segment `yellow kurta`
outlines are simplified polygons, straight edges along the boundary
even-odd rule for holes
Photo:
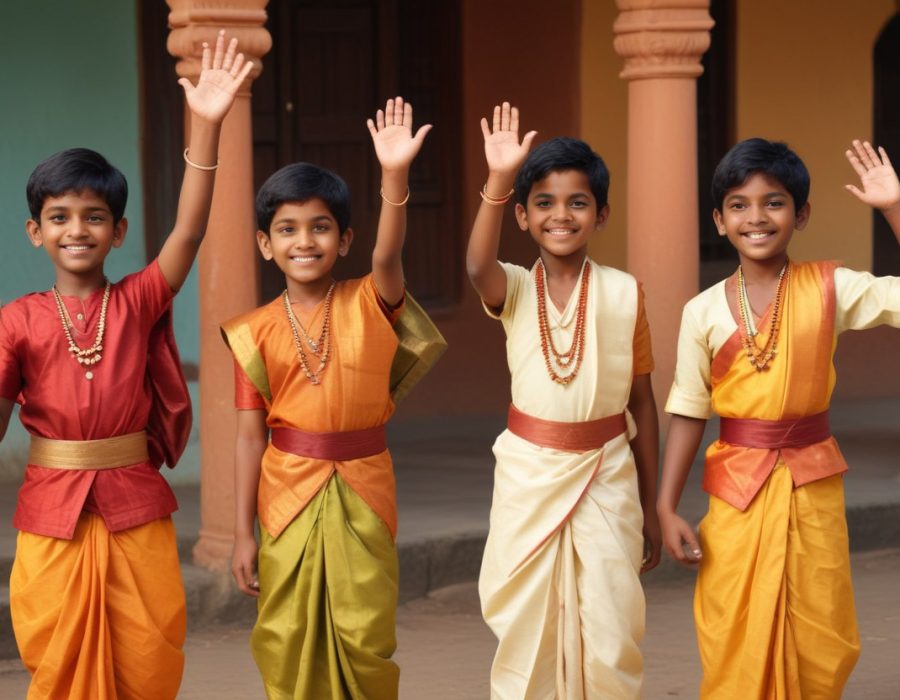
[[[285,453],[270,444],[262,459],[258,506],[261,534],[259,558],[259,618],[251,636],[251,646],[270,699],[396,699],[400,672],[393,661],[398,574],[394,536],[396,529],[395,484],[389,451],[359,459],[336,462]],[[265,401],[268,426],[322,433],[360,430],[383,425],[395,409],[389,390],[391,366],[398,342],[391,323],[400,313],[386,311],[380,302],[371,276],[338,283],[334,292],[331,323],[332,346],[320,386],[311,384],[302,370],[281,299],[222,326],[237,360],[255,385],[266,384],[270,398]],[[311,337],[318,337],[322,322],[321,308],[305,314],[297,306],[293,308]]]
[[[839,698],[859,654],[841,474],[847,468],[832,437],[820,444],[778,451],[740,447],[718,441],[709,446],[704,486],[711,493],[709,511],[699,527],[703,555],[695,597],[695,618],[704,676],[700,697],[722,699]],[[724,281],[700,294],[684,308],[675,381],[666,409],[669,413],[705,419],[714,411],[724,417],[769,420],[796,419],[827,411],[836,376],[832,362],[837,335],[844,330],[865,328],[884,323],[900,326],[900,278],[876,278],[825,263],[791,264],[776,358],[765,373],[752,368],[740,346],[737,326],[726,297],[734,291]],[[768,326],[760,326],[763,344]]]
[[[539,447],[505,430],[494,444],[496,464],[490,527],[479,582],[483,616],[499,640],[491,674],[492,699],[516,700],[528,699],[637,698],[642,684],[642,658],[638,646],[644,630],[644,598],[638,575],[643,551],[642,516],[635,466],[629,443],[635,432],[629,415],[630,434],[619,435],[601,448],[578,454]],[[499,317],[506,333],[513,405],[530,416],[555,421],[582,422],[625,412],[634,370],[633,343],[639,311],[639,291],[635,280],[627,274],[589,262],[592,267],[588,301],[585,357],[577,379],[565,387],[550,380],[541,352],[533,271],[506,263],[507,297]],[[579,292],[576,287],[563,314],[547,299],[548,321],[557,347],[570,347]]]

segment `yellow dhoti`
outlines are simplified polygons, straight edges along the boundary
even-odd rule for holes
[[[777,700],[839,699],[860,652],[850,571],[842,476],[835,476],[794,489],[790,471],[780,462],[749,508],[743,512],[712,496],[708,513],[699,527],[704,556],[698,578],[694,607],[697,632],[704,671],[700,697],[710,699]]]
[[[398,697],[399,669],[390,657],[396,649],[395,616],[398,591],[398,569],[395,544],[387,526],[338,474],[334,474],[307,506],[276,539],[262,529],[258,565],[260,592],[258,619],[251,636],[251,647],[270,700],[390,700]]]
[[[183,671],[184,658],[181,648],[185,639],[186,617],[174,526],[169,517],[111,534],[100,516],[90,513],[81,514],[72,541],[19,532],[15,560],[10,581],[10,603],[12,620],[20,655],[32,678],[27,700],[167,700],[176,698]]]

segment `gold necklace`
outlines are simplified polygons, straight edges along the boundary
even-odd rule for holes
[[[70,329],[75,327],[56,285],[53,285],[52,290],[63,329],[68,345],[68,350],[78,362],[79,364],[90,367],[99,362],[102,358],[100,352],[104,349],[102,345],[105,329],[108,304],[110,296],[111,286],[107,279],[102,299],[95,341],[90,348],[80,348],[75,342]],[[89,369],[85,374],[86,379],[91,380],[95,376]]]
[[[789,275],[789,260],[780,272],[771,313],[769,335],[763,347],[759,347],[756,341],[756,336],[758,332],[752,319],[752,315],[741,265],[738,269],[737,301],[739,309],[741,322],[739,326],[742,345],[747,354],[748,361],[759,372],[767,370],[777,353],[777,342],[780,330],[784,295]]]
[[[284,305],[301,366],[306,376],[312,384],[317,385],[321,383],[321,376],[325,369],[330,351],[330,323],[333,294],[335,284],[333,281],[326,294],[323,309],[323,325],[318,341],[313,341],[308,335],[293,312],[288,292],[286,289],[282,296]],[[310,367],[308,359],[301,338],[301,330],[313,355],[319,358],[319,366],[314,372]]]
[[[554,345],[547,317],[544,272],[543,262],[539,260],[535,270],[535,282],[537,297],[537,308],[541,346],[547,371],[552,381],[562,385],[570,384],[577,376],[584,358],[586,330],[586,311],[591,270],[590,264],[586,262],[583,267],[582,276],[572,343],[568,351],[559,352]],[[558,373],[553,366],[554,360],[561,372],[570,371],[565,375]]]

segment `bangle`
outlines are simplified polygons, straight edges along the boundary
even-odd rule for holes
[[[190,149],[186,148],[183,153],[183,157],[185,162],[190,166],[196,169],[203,171],[212,171],[216,170],[219,166],[218,159],[215,165],[207,166],[201,165],[193,161],[188,157],[189,150]]]
[[[508,202],[515,192],[513,187],[508,193],[501,197],[497,198],[488,195],[486,189],[486,182],[479,194],[485,203],[492,205],[504,205]]]
[[[401,206],[405,205],[408,201],[410,196],[410,191],[407,187],[407,192],[405,197],[399,202],[394,202],[389,199],[385,196],[384,190],[382,185],[379,193],[384,202],[393,206]]]

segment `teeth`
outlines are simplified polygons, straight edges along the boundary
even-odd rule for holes
[[[71,245],[63,247],[67,250],[74,251],[81,251],[88,250],[90,246],[84,245]]]
[[[546,232],[551,235],[567,235],[573,232],[572,230],[568,229],[550,229]]]
[[[292,261],[301,263],[310,262],[316,260],[316,256],[293,256],[291,259]]]
[[[768,237],[770,234],[767,232],[751,232],[751,233],[744,234],[749,238],[754,240]]]

